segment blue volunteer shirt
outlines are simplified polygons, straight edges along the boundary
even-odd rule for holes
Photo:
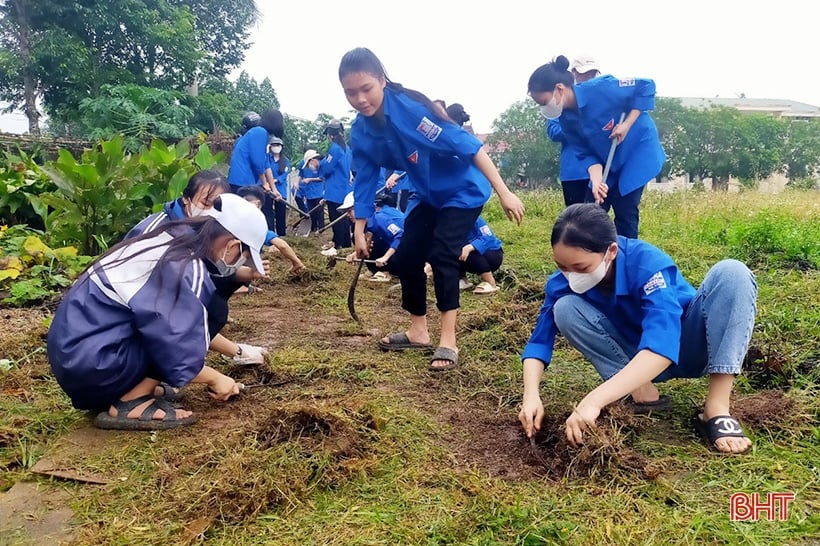
[[[420,201],[438,209],[448,207],[471,209],[483,206],[490,197],[491,189],[490,183],[473,163],[474,156],[481,148],[481,142],[462,128],[452,123],[441,121],[430,112],[427,107],[392,89],[385,87],[383,108],[385,119],[383,127],[374,117],[368,117],[358,114],[351,127],[350,141],[353,152],[352,170],[357,174],[354,182],[355,212],[356,218],[368,218],[374,212],[374,200],[380,167],[408,172],[414,186],[417,201],[411,200],[407,213]]]
[[[405,215],[395,208],[388,206],[382,206],[380,210],[376,210],[367,220],[366,231],[373,233],[374,240],[380,240],[387,246],[396,250],[399,245],[404,232],[404,223]]]
[[[489,250],[499,250],[503,247],[501,241],[495,236],[490,227],[483,218],[479,217],[467,237],[467,243],[472,244],[476,251],[481,255],[485,254]]]
[[[559,270],[550,277],[545,286],[545,301],[541,308],[534,330],[522,354],[522,359],[535,358],[548,365],[552,359],[553,347],[557,331],[552,308],[561,297],[574,294],[591,304],[607,317],[629,343],[634,344],[638,351],[646,349],[667,358],[676,364],[680,355],[681,321],[683,313],[695,295],[695,290],[683,277],[672,259],[662,251],[645,241],[618,236],[619,251],[615,261],[615,292],[609,295],[594,287],[582,295],[572,292],[564,275]]]
[[[325,157],[321,160],[319,172],[325,181],[325,189],[324,196],[327,201],[340,204],[344,201],[344,197],[350,192],[351,188],[350,172],[351,152],[349,146],[343,149],[337,142],[331,142],[329,149]]]
[[[236,141],[231,156],[228,178],[229,183],[236,186],[261,185],[259,177],[263,174],[268,166],[267,146],[269,137],[267,131],[261,127],[254,127],[249,130]]]
[[[561,182],[574,181],[588,181],[589,175],[587,170],[579,157],[581,151],[578,146],[571,143],[564,133],[558,119],[546,120],[546,131],[548,138],[554,142],[560,143],[561,147],[559,159],[559,177]]]
[[[274,180],[276,189],[284,198],[288,198],[288,178],[291,168],[291,164],[289,159],[285,157],[283,169],[280,172],[279,161],[275,160],[273,154],[269,154],[268,159],[268,165],[271,170]]]
[[[303,167],[300,172],[302,178],[300,181],[300,189],[306,199],[317,199],[325,197],[325,184],[324,180],[318,181],[307,182],[303,179],[321,177],[318,170],[307,167]]]
[[[643,186],[660,173],[666,157],[660,142],[656,125],[648,113],[655,105],[655,85],[652,80],[639,78],[619,79],[612,76],[601,76],[573,86],[578,107],[577,111],[565,109],[559,119],[561,128],[569,145],[577,150],[576,159],[586,173],[592,164],[605,165],[612,142],[609,137],[612,130],[618,124],[621,113],[627,114],[634,109],[642,111],[625,138],[616,148],[607,185],[617,187],[621,195],[625,195]]]

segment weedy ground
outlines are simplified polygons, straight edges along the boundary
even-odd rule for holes
[[[553,269],[548,241],[552,223],[563,205],[557,192],[524,195],[528,213],[522,227],[505,221],[494,199],[483,213],[505,244],[505,262],[497,277],[503,290],[489,297],[463,293],[459,320],[460,368],[450,373],[428,373],[424,354],[380,352],[375,340],[407,326],[398,289],[361,280],[355,297],[360,324],[348,317],[345,298],[355,268],[342,262],[329,271],[317,238],[289,239],[311,271],[300,278],[287,277],[287,265],[274,255],[272,278],[259,284],[264,291],[232,298],[227,337],[272,348],[265,365],[241,368],[218,356],[209,356],[209,363],[245,383],[269,382],[226,403],[214,403],[199,386],[187,387],[180,403],[200,416],[192,428],[152,433],[108,432],[95,436],[97,445],[76,446],[72,465],[111,478],[106,486],[51,478],[32,472],[30,468],[65,436],[91,425],[91,415],[73,410],[52,377],[43,351],[50,308],[0,309],[0,357],[14,361],[0,379],[0,491],[29,481],[59,494],[59,504],[72,510],[65,541],[72,544],[358,545],[523,544],[816,544],[820,537],[820,349],[820,194],[808,193],[714,195],[693,192],[669,195],[648,192],[642,205],[641,236],[668,252],[696,286],[713,263],[726,256],[744,259],[755,271],[760,290],[758,318],[744,374],[738,381],[732,408],[755,443],[751,452],[741,456],[724,456],[708,450],[690,426],[706,392],[706,380],[676,380],[660,386],[674,401],[670,413],[636,417],[617,404],[607,408],[584,448],[571,449],[561,431],[572,405],[599,382],[591,366],[559,339],[556,356],[541,385],[547,416],[533,448],[516,420],[521,398],[520,352],[527,340],[541,304],[545,278]],[[734,492],[764,493],[789,490],[797,494],[785,521],[733,522],[729,516],[729,498]],[[39,543],[32,527],[1,527],[0,544]],[[46,519],[48,510],[29,514],[29,520]],[[431,298],[431,326],[438,317]]]

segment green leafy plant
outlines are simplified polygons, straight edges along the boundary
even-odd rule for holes
[[[91,261],[91,257],[78,255],[76,247],[49,248],[43,241],[43,233],[23,225],[8,227],[4,226],[0,227],[0,290],[7,291],[9,295],[1,301],[15,305],[23,305],[49,298],[70,285],[72,281]]]
[[[39,194],[54,190],[55,187],[48,176],[34,160],[31,156],[19,150],[17,154],[3,152],[3,161],[0,165],[0,222],[8,224],[26,224],[31,225],[41,222],[47,207],[39,198]]]

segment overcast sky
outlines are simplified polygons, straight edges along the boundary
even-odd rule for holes
[[[583,54],[597,59],[605,72],[621,77],[645,77],[654,79],[659,97],[737,97],[784,99],[820,106],[820,26],[820,3],[815,0],[784,0],[765,2],[758,0],[691,0],[684,2],[649,0],[578,0],[572,1],[506,0],[486,3],[473,0],[364,0],[326,1],[257,0],[263,18],[252,30],[252,44],[242,68],[259,81],[269,76],[285,113],[313,120],[321,112],[340,117],[353,115],[338,83],[338,64],[343,54],[354,47],[367,46],[381,59],[391,79],[427,94],[430,98],[463,103],[477,132],[489,132],[493,121],[513,103],[526,98],[526,83],[533,70],[559,54],[572,58]],[[28,129],[23,116],[18,113],[20,132]],[[8,116],[0,122],[9,131]]]
[[[361,0],[304,2],[257,0],[264,17],[253,31],[253,44],[241,68],[258,80],[270,77],[284,112],[313,120],[322,111],[338,117],[352,114],[338,82],[338,65],[343,54],[354,47],[367,46],[379,56],[392,80],[425,93],[431,98],[463,103],[477,132],[489,132],[493,121],[514,102],[526,98],[526,83],[533,70],[561,53],[569,58],[586,54],[597,59],[605,72],[621,77],[645,77],[654,79],[659,97],[736,97],[786,99],[820,106],[820,26],[820,3],[815,0],[780,0],[775,2],[724,0],[691,0],[684,2],[649,0],[502,1],[485,3],[472,0],[411,0],[406,2]]]

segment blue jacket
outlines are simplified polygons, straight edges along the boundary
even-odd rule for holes
[[[275,160],[273,154],[268,155],[268,165],[272,172],[276,189],[286,200],[288,197],[288,178],[291,168],[290,160],[285,155],[284,170],[285,171],[279,172],[279,162]]]
[[[559,177],[561,182],[574,181],[583,181],[587,182],[589,178],[588,172],[581,163],[579,159],[580,150],[570,142],[564,134],[558,119],[546,120],[546,134],[554,142],[561,143],[559,171]]]
[[[228,178],[229,183],[236,186],[255,185],[262,185],[259,178],[269,165],[267,152],[268,134],[263,127],[253,127],[238,139],[235,143],[231,157]]]
[[[137,241],[100,260],[78,279],[62,299],[49,329],[47,345],[49,362],[58,382],[77,409],[104,410],[147,376],[166,382],[175,387],[186,386],[202,369],[210,340],[207,325],[207,306],[215,290],[203,261],[196,259],[159,263],[173,237],[169,232],[145,241]],[[134,252],[161,244],[135,258]],[[113,263],[122,257],[126,261]]]
[[[596,287],[579,296],[594,306],[610,320],[629,343],[635,344],[638,351],[646,349],[669,359],[674,363],[678,361],[681,342],[681,321],[684,312],[695,295],[695,290],[683,277],[672,259],[662,251],[648,243],[637,239],[629,239],[619,236],[618,241],[619,252],[615,261],[615,292],[609,296]],[[530,339],[522,354],[522,359],[535,358],[548,365],[552,359],[553,347],[557,331],[552,310],[556,301],[565,296],[573,294],[564,275],[559,270],[548,279],[545,288],[546,297]]]
[[[303,167],[300,171],[300,190],[306,199],[317,199],[325,197],[325,184],[324,180],[320,181],[305,182],[303,179],[320,177],[319,171],[307,167]]]
[[[502,242],[495,236],[490,227],[483,218],[479,217],[469,233],[465,244],[472,244],[476,251],[482,255],[489,250],[500,250],[502,247]]]
[[[397,250],[404,232],[404,223],[405,215],[395,208],[388,206],[382,206],[380,210],[376,210],[367,220],[366,230],[373,233],[374,240],[380,240],[387,246]]]
[[[342,148],[337,142],[331,142],[330,146],[327,153],[320,163],[319,173],[325,180],[325,190],[324,197],[329,202],[341,204],[344,200],[344,198],[351,190],[350,174],[351,152],[350,147]]]
[[[585,173],[592,164],[605,165],[612,141],[609,137],[622,113],[628,114],[631,110],[636,109],[642,112],[634,123],[626,137],[616,148],[607,185],[611,188],[618,187],[620,195],[625,195],[643,186],[660,173],[666,157],[660,142],[656,125],[648,113],[655,106],[655,83],[649,79],[618,79],[612,76],[601,76],[573,86],[578,107],[577,111],[565,109],[559,119],[561,128],[570,145],[578,150],[576,158]]]
[[[472,162],[482,145],[479,140],[457,125],[439,120],[423,105],[409,98],[406,94],[385,87],[383,106],[386,125],[381,126],[374,117],[368,117],[358,114],[351,127],[350,141],[353,152],[352,170],[357,174],[354,182],[355,212],[356,218],[368,218],[374,211],[374,199],[379,168],[407,171],[413,183],[417,199],[437,209],[446,207],[469,208],[482,207],[490,197],[491,184]],[[419,202],[411,200],[407,213]]]

